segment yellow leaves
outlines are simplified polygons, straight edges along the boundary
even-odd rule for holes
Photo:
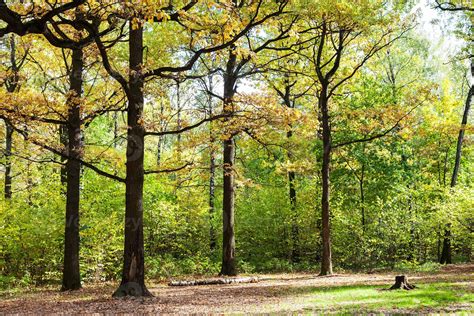
[[[311,173],[315,171],[315,163],[314,159],[306,158],[301,158],[296,161],[291,161],[287,160],[287,161],[277,163],[276,167],[276,171],[280,174],[284,174],[291,171],[295,172],[299,174],[306,174]]]

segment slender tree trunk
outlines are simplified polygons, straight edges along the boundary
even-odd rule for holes
[[[457,184],[457,180],[459,172],[461,159],[462,147],[464,139],[464,135],[468,120],[470,110],[472,102],[472,98],[474,94],[474,85],[471,85],[467,97],[463,115],[461,125],[458,136],[456,151],[456,155],[455,159],[454,168],[451,180],[451,187],[453,187]]]
[[[214,225],[215,209],[215,177],[216,171],[215,158],[215,154],[214,149],[211,148],[210,159],[210,167],[209,172],[210,170],[209,187],[209,209],[210,231],[209,230],[210,238],[210,249],[212,253],[217,247],[217,241],[215,229]]]
[[[180,129],[182,124],[181,113],[181,96],[180,83],[178,80],[176,83],[176,95],[177,115],[177,127],[178,131]],[[181,133],[178,133],[177,136],[177,147],[178,155],[182,154],[181,153]]]
[[[10,200],[12,197],[12,147],[13,129],[11,125],[5,120],[6,131],[5,138],[6,143],[5,150],[5,168],[4,191],[4,196],[6,200]],[[7,80],[6,83],[7,90],[9,93],[13,93],[17,91],[19,79],[19,67],[17,66],[16,55],[16,46],[15,37],[12,35],[10,38],[10,58],[12,74]]]
[[[157,166],[160,166],[162,157],[163,144],[164,136],[160,136],[158,137],[157,150]],[[163,130],[163,123],[162,123],[164,112],[164,106],[163,101],[161,101],[160,106],[160,130]]]
[[[80,242],[79,229],[80,182],[81,166],[79,160],[82,156],[83,146],[82,142],[80,109],[82,92],[82,75],[84,63],[83,60],[83,53],[81,49],[74,49],[72,55],[72,66],[70,76],[70,90],[72,93],[68,100],[68,121],[67,125],[68,139],[68,155],[71,157],[67,160],[66,169],[66,182],[67,186],[66,199],[65,245],[64,250],[64,264],[62,286],[62,291],[71,290],[75,290],[81,288],[79,261],[79,246]]]
[[[7,121],[5,121],[6,130],[5,139],[6,143],[5,150],[5,168],[4,191],[4,196],[6,200],[10,200],[12,197],[12,164],[11,160],[12,152],[12,143],[13,129]]]
[[[210,244],[209,244],[211,252],[214,252],[217,246],[217,240],[216,233],[214,225],[215,211],[215,186],[216,164],[215,162],[216,158],[216,153],[214,148],[214,144],[215,140],[212,122],[208,125],[210,126],[209,132],[210,140],[210,155],[209,178],[209,218],[210,226],[209,230]],[[212,117],[213,113],[213,106],[212,97],[210,94],[208,97],[208,107],[209,117]],[[212,93],[213,87],[213,79],[211,74],[209,77],[209,89]]]
[[[62,163],[60,171],[60,178],[62,186],[62,192],[64,193],[66,189],[67,185],[67,160],[65,157],[61,157],[60,159]],[[68,143],[69,136],[68,135],[68,127],[63,124],[59,126],[59,132],[60,142],[64,149],[68,149],[69,148]]]
[[[129,57],[130,65],[128,118],[127,158],[126,167],[126,204],[124,254],[124,258],[122,274],[122,280],[120,285],[113,295],[114,297],[129,296],[151,296],[144,283],[144,251],[143,228],[143,194],[144,172],[144,136],[145,130],[141,123],[144,103],[144,97],[143,92],[144,82],[141,74],[143,63],[143,29],[140,25],[135,30],[130,22],[129,49]]]
[[[361,171],[361,176],[359,179],[360,192],[361,212],[361,219],[362,231],[365,232],[366,221],[365,208],[365,203],[364,186],[365,166],[365,164],[362,164]]]
[[[320,275],[330,275],[333,273],[332,266],[331,241],[330,222],[330,167],[332,146],[331,141],[331,132],[327,93],[327,87],[323,85],[320,95],[319,102],[319,106],[321,113],[322,132],[323,150],[322,166],[321,170],[322,178],[322,195],[321,199],[322,219],[322,259]]]
[[[453,172],[450,185],[452,189],[456,186],[460,167],[461,156],[465,130],[468,122],[469,114],[472,103],[472,99],[474,94],[474,85],[471,85],[469,90],[467,96],[462,119],[461,126],[459,131],[457,143],[455,160]],[[440,263],[452,264],[451,249],[451,231],[450,224],[446,225],[443,241],[443,248],[441,254]],[[474,61],[471,61],[471,74],[474,78]]]
[[[447,146],[445,152],[444,162],[443,173],[443,185],[446,186],[446,178],[448,171],[448,165],[449,149],[450,149],[449,146]]]
[[[298,219],[297,208],[296,209],[297,203],[296,190],[295,185],[296,173],[293,171],[288,171],[287,175],[288,175],[289,194],[290,206],[292,217],[291,235],[292,241],[292,249],[291,258],[292,262],[296,263],[300,262],[299,231]],[[292,136],[292,130],[290,129],[287,133],[287,139],[290,139]],[[292,160],[292,154],[289,150],[287,154],[288,155],[288,159]]]
[[[237,275],[235,256],[235,243],[234,220],[235,207],[234,202],[235,197],[234,188],[235,190],[234,177],[235,143],[234,137],[231,133],[223,143],[223,230],[223,253],[222,260],[221,275]],[[226,68],[226,72],[224,78],[224,107],[223,112],[226,114],[233,113],[234,109],[233,99],[235,92],[236,77],[234,71],[236,64],[236,57],[231,48]]]
[[[118,112],[113,112],[113,116],[114,132],[114,148],[118,148],[119,146],[119,139],[118,141],[119,133],[119,127],[118,116]]]

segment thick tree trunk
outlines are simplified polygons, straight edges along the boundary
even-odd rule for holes
[[[12,162],[11,158],[12,154],[12,147],[13,129],[9,123],[5,121],[6,130],[5,139],[6,143],[5,150],[5,167],[4,190],[4,194],[5,200],[10,200],[12,197]]]
[[[235,243],[234,220],[235,209],[234,200],[234,174],[233,167],[235,156],[235,145],[233,137],[230,138],[224,141],[224,153],[223,157],[224,167],[224,181],[223,188],[224,192],[223,199],[223,249],[222,266],[220,274],[223,275],[237,275],[235,259]]]
[[[114,297],[131,296],[151,296],[144,283],[144,251],[143,228],[143,194],[144,172],[144,128],[141,123],[144,101],[143,89],[144,83],[141,73],[143,64],[143,30],[141,26],[135,29],[130,22],[130,30],[129,55],[130,65],[128,119],[127,155],[126,170],[126,206],[125,227],[124,258],[122,274],[122,280],[120,285],[113,295]]]
[[[321,199],[322,219],[322,259],[320,275],[329,275],[333,274],[332,267],[331,240],[330,223],[330,166],[332,146],[331,141],[330,119],[328,109],[327,87],[323,86],[319,100],[319,106],[321,113],[322,132],[323,152],[321,173],[322,179],[322,195]]]
[[[395,284],[390,287],[389,290],[395,290],[399,289],[410,290],[415,289],[415,286],[409,283],[408,282],[407,277],[403,275],[401,275],[395,277]]]
[[[234,180],[235,141],[232,131],[229,136],[223,142],[223,226],[223,247],[221,275],[237,275],[235,256],[235,243],[234,220],[235,208],[234,201],[235,197],[234,192],[235,187]],[[233,99],[235,91],[236,78],[234,71],[236,64],[236,57],[231,48],[226,68],[226,72],[224,78],[224,106],[223,113],[228,114],[233,113],[234,109]]]
[[[443,245],[441,253],[440,262],[440,264],[450,264],[452,263],[452,259],[451,252],[452,254],[451,245],[451,234],[450,225],[447,225],[445,229],[443,241]]]
[[[68,100],[68,121],[67,125],[68,139],[68,155],[71,157],[67,160],[66,169],[66,182],[67,186],[66,199],[65,245],[64,250],[64,262],[62,286],[62,291],[71,290],[75,290],[81,288],[80,272],[79,265],[79,245],[80,241],[79,230],[80,181],[81,165],[79,161],[82,155],[83,146],[82,144],[80,108],[81,103],[80,99],[82,94],[82,73],[84,64],[83,59],[83,53],[81,49],[74,49],[72,55],[72,66],[70,76],[70,90],[72,93]]]

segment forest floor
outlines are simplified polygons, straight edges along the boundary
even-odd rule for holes
[[[319,313],[328,314],[351,313],[404,314],[459,313],[467,315],[474,312],[474,264],[444,266],[440,271],[431,273],[406,273],[409,282],[416,285],[416,289],[409,291],[402,290],[386,291],[394,282],[395,272],[364,274],[339,274],[328,277],[320,277],[313,274],[282,274],[258,275],[260,282],[220,285],[173,287],[160,283],[154,284],[149,282],[149,288],[155,297],[149,298],[133,298],[113,299],[111,295],[117,284],[87,284],[79,291],[61,293],[50,288],[37,288],[19,291],[6,291],[0,294],[0,315],[24,313],[61,314],[81,313],[86,314],[118,313],[123,314],[139,313],[182,314],[262,313],[281,314],[295,313],[310,314]]]

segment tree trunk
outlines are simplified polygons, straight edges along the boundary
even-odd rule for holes
[[[5,150],[5,169],[4,190],[4,194],[5,200],[10,200],[12,197],[12,171],[11,173],[12,165],[11,159],[12,153],[12,143],[13,129],[9,123],[5,121],[6,130],[5,139],[6,143]]]
[[[443,245],[440,260],[440,264],[450,264],[452,263],[452,259],[451,254],[452,253],[451,248],[451,234],[450,225],[448,224],[445,229],[445,232],[443,240]]]
[[[332,146],[331,141],[330,119],[328,109],[327,87],[323,86],[320,95],[319,102],[319,106],[321,113],[322,132],[323,150],[322,166],[321,170],[322,180],[322,195],[321,199],[322,219],[322,259],[320,275],[330,275],[333,273],[332,268],[331,242],[330,223],[330,166]]]
[[[361,220],[362,230],[364,234],[365,232],[366,221],[365,208],[365,203],[364,186],[365,166],[365,164],[362,164],[361,171],[361,176],[359,179],[360,192],[361,212]]]
[[[459,131],[457,143],[455,160],[453,172],[450,185],[452,188],[456,186],[460,165],[462,149],[464,138],[465,129],[467,125],[468,121],[470,108],[472,103],[472,98],[474,94],[474,85],[471,85],[467,96],[460,129]],[[451,255],[451,237],[450,224],[446,225],[440,262],[442,264],[452,264]],[[471,75],[474,76],[474,61],[471,61]]]
[[[13,128],[5,119],[6,130],[5,139],[6,143],[5,152],[5,168],[4,191],[4,196],[6,200],[10,200],[12,197],[12,155],[12,148]],[[10,38],[10,58],[12,75],[7,78],[6,83],[7,92],[12,93],[16,92],[18,87],[19,79],[19,68],[17,64],[16,57],[16,46],[15,37],[12,35]]]
[[[131,296],[151,296],[144,283],[144,251],[143,228],[143,194],[144,172],[144,128],[141,123],[144,101],[143,89],[144,83],[141,73],[143,64],[143,29],[140,25],[135,29],[130,22],[129,49],[130,73],[129,81],[128,110],[128,128],[126,174],[126,198],[124,256],[122,275],[122,280],[120,285],[113,295],[114,297]]]
[[[395,277],[395,284],[390,287],[389,290],[394,290],[398,289],[411,290],[415,288],[415,286],[409,283],[408,282],[407,277],[403,275],[401,275]]]
[[[62,186],[61,192],[64,193],[64,191],[67,186],[67,160],[64,156],[60,158],[62,164],[64,165],[61,165],[60,174],[60,178]],[[69,137],[68,132],[68,127],[64,124],[63,124],[59,126],[59,132],[60,142],[64,149],[68,150],[68,141]]]
[[[288,171],[289,198],[290,203],[290,207],[292,219],[291,233],[292,243],[292,249],[291,258],[292,262],[296,263],[300,262],[299,236],[299,232],[298,217],[296,205],[297,201],[295,185],[296,173],[293,171]],[[287,139],[290,139],[292,136],[292,130],[290,129],[287,133]],[[287,154],[290,161],[292,157],[291,150]]]
[[[82,73],[84,64],[83,59],[83,53],[81,49],[74,49],[72,55],[72,66],[70,76],[70,90],[72,93],[68,100],[68,120],[67,124],[68,148],[68,155],[71,157],[67,160],[66,169],[66,183],[67,187],[66,198],[65,246],[64,249],[64,263],[62,285],[62,291],[71,290],[75,290],[81,288],[79,261],[79,245],[80,241],[79,230],[80,181],[81,165],[79,160],[82,156],[83,146],[82,142],[80,109],[82,92]]]
[[[463,115],[461,124],[461,128],[460,128],[457,142],[456,153],[454,168],[451,181],[451,187],[454,187],[457,183],[457,181],[460,165],[462,149],[463,139],[464,141],[464,135],[468,120],[470,108],[472,103],[472,98],[474,94],[474,85],[471,85],[467,97]]]
[[[161,135],[158,137],[157,150],[157,166],[159,167],[161,163],[163,146],[164,137],[165,136]],[[163,128],[163,124],[164,110],[164,106],[163,101],[161,101],[160,106],[160,129],[162,132]]]
[[[209,211],[210,229],[209,233],[210,239],[210,249],[212,253],[215,250],[217,245],[217,241],[216,234],[214,226],[215,208],[215,174],[216,170],[215,161],[215,153],[213,149],[211,149],[210,158],[210,167],[209,190]]]
[[[114,133],[114,148],[118,148],[119,146],[119,126],[118,117],[118,113],[116,110],[113,114]]]
[[[234,220],[235,207],[234,202],[234,175],[233,166],[235,155],[235,142],[232,136],[230,138],[224,141],[224,151],[223,160],[224,164],[223,205],[223,251],[222,266],[220,274],[223,275],[236,275],[235,252],[235,243]]]
[[[209,221],[210,225],[209,232],[210,243],[209,244],[211,253],[214,252],[217,246],[217,240],[216,233],[214,225],[215,211],[215,191],[216,159],[216,153],[214,147],[215,138],[214,133],[212,122],[211,121],[209,125],[210,147],[210,155],[209,178]],[[212,95],[208,95],[208,107],[209,117],[212,117],[213,113],[213,108]],[[213,89],[213,78],[211,74],[209,77],[209,89],[211,93]]]
[[[234,202],[234,171],[235,149],[235,142],[233,133],[231,132],[223,143],[223,231],[223,253],[222,260],[221,275],[237,275],[235,257],[235,243],[234,220],[235,207]],[[223,113],[228,114],[233,113],[234,109],[233,99],[235,91],[236,78],[234,71],[236,64],[236,56],[232,51],[232,47],[229,54],[229,59],[226,66],[226,72],[224,78],[224,106]]]

